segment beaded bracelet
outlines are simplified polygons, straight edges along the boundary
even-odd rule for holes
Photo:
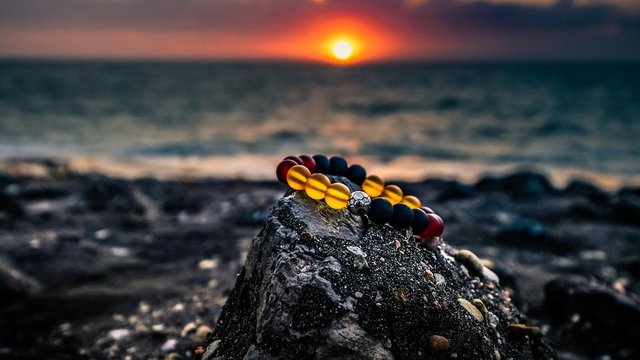
[[[414,196],[404,196],[401,188],[395,185],[385,185],[384,180],[376,175],[367,176],[364,168],[358,164],[349,166],[344,158],[337,156],[329,158],[319,154],[312,157],[307,155],[295,156],[289,156],[279,163],[276,169],[277,180],[289,185],[294,190],[304,191],[311,198],[317,200],[324,200],[331,207],[335,209],[342,209],[346,207],[351,213],[363,215],[367,214],[372,221],[378,224],[388,223],[395,228],[404,229],[411,227],[414,234],[423,239],[439,237],[445,228],[442,219],[429,208],[421,205],[420,200]],[[341,183],[332,183],[325,174],[343,176],[362,187],[362,191],[351,192],[347,186]]]

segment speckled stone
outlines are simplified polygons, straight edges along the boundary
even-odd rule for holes
[[[478,277],[468,276],[454,260],[456,250],[443,243],[429,249],[410,239],[410,232],[397,230],[385,224],[379,225],[346,211],[337,211],[298,192],[291,192],[281,199],[272,207],[263,229],[252,242],[243,268],[216,324],[214,334],[203,355],[203,360],[241,359],[302,358],[327,359],[449,359],[455,355],[459,359],[493,359],[496,349],[506,358],[533,359],[533,351],[545,358],[553,358],[553,352],[544,338],[533,347],[530,343],[508,341],[506,324],[520,321],[523,317],[507,299],[499,285],[490,290]],[[485,304],[499,320],[497,328],[484,321],[481,312],[466,299],[492,299]],[[300,240],[303,232],[311,234],[315,240],[311,242]],[[356,266],[366,258],[367,266]],[[454,352],[444,350],[447,342]],[[489,339],[485,341],[470,341],[470,339]],[[347,179],[339,178],[350,186]]]

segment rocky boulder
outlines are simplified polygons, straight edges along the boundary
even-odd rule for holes
[[[530,325],[512,303],[508,293],[501,289],[497,276],[469,251],[460,251],[441,243],[426,247],[410,237],[410,233],[375,224],[346,210],[338,211],[297,192],[290,193],[278,201],[272,209],[262,230],[252,243],[246,261],[206,347],[202,359],[298,359],[302,358],[331,359],[546,359],[554,357],[554,352],[538,328]]]

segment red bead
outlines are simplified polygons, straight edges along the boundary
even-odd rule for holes
[[[288,172],[293,166],[298,165],[296,162],[290,159],[285,159],[279,163],[276,169],[276,174],[279,181],[285,184],[287,184],[287,174]]]
[[[422,209],[425,213],[430,214],[434,214],[435,212],[430,208],[426,206],[423,206],[419,209]]]
[[[283,159],[284,160],[291,160],[295,162],[300,165],[304,165],[304,163],[302,159],[300,157],[296,156],[288,156]]]
[[[419,236],[423,239],[437,237],[441,236],[444,230],[444,223],[442,219],[438,215],[431,213],[427,214],[428,219],[428,223],[427,227]]]
[[[300,155],[299,158],[303,161],[303,165],[304,165],[308,168],[311,173],[314,173],[316,169],[316,163],[314,159],[310,156],[306,155]]]

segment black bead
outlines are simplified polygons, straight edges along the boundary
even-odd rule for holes
[[[315,173],[317,173],[328,174],[330,167],[330,163],[329,159],[325,156],[321,154],[317,154],[313,156],[312,157],[316,163],[316,168]]]
[[[360,185],[365,181],[366,177],[366,171],[362,166],[355,164],[349,167],[347,172],[346,175],[351,181],[359,185]]]
[[[427,215],[423,210],[419,209],[412,209],[413,211],[414,216],[413,221],[411,225],[413,232],[416,235],[421,234],[427,227],[428,223],[428,219]]]
[[[329,174],[342,176],[346,175],[348,169],[348,165],[346,160],[344,158],[337,156],[332,156],[329,161],[330,161],[330,165]]]
[[[412,209],[408,206],[399,202],[398,204],[393,205],[393,214],[390,223],[392,226],[398,229],[404,229],[408,228],[412,224],[414,216]]]
[[[389,201],[383,198],[378,198],[372,199],[370,206],[368,214],[370,219],[375,223],[379,224],[383,224],[389,222],[393,215],[393,207]]]

